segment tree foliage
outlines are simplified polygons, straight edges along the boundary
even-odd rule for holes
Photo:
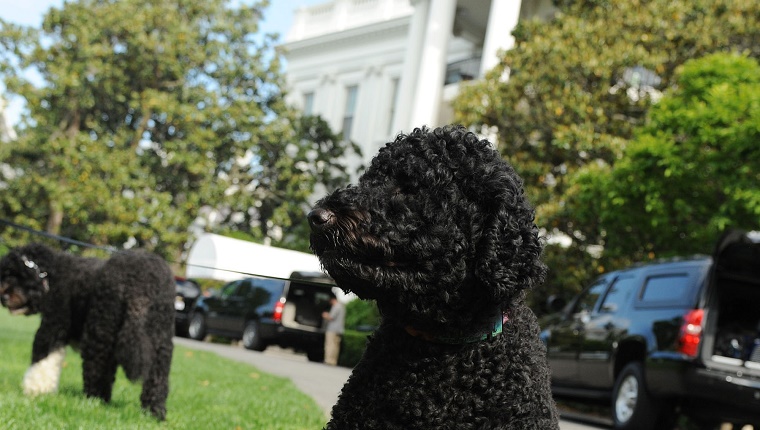
[[[571,288],[567,282],[582,273],[590,274],[627,263],[640,255],[624,255],[629,248],[602,255],[602,260],[588,259],[588,252],[603,244],[608,252],[612,246],[596,217],[578,215],[579,204],[586,210],[598,207],[608,196],[577,193],[576,187],[590,187],[602,179],[593,172],[603,174],[618,161],[637,128],[645,124],[648,110],[664,92],[676,85],[674,78],[677,69],[690,59],[721,51],[741,52],[751,58],[760,58],[760,3],[752,0],[557,0],[558,14],[549,22],[522,21],[513,33],[516,41],[514,48],[501,54],[501,61],[485,78],[464,88],[454,103],[457,121],[495,134],[498,148],[525,180],[527,193],[537,209],[537,223],[553,236],[565,236],[571,240],[570,248],[547,248],[547,260],[565,263],[550,265],[547,289]],[[573,179],[582,169],[585,183],[574,183]],[[535,301],[546,295],[545,291],[536,293]],[[571,194],[575,200],[572,209],[568,205]]]
[[[566,234],[579,244],[598,243],[597,237],[578,237],[574,218],[562,210],[569,177],[581,167],[595,163],[611,164],[616,160],[636,127],[643,123],[654,96],[673,85],[673,74],[677,67],[689,59],[724,50],[747,51],[750,57],[760,57],[760,3],[753,0],[575,0],[560,2],[560,13],[551,22],[523,21],[515,31],[516,44],[513,49],[503,52],[500,64],[488,73],[485,79],[463,89],[455,104],[457,119],[466,125],[491,127],[497,132],[499,149],[516,167],[525,180],[531,200],[537,205],[539,224]]]
[[[610,168],[590,168],[580,173],[570,193],[568,211],[574,214],[580,226],[593,226],[603,232],[605,249],[613,258],[628,254],[638,259],[709,252],[719,234],[727,228],[760,229],[760,66],[756,60],[743,56],[719,53],[687,62],[676,78],[676,84],[650,112],[649,120],[624,149],[622,158]]]
[[[25,98],[28,108],[17,141],[0,148],[1,175],[0,212],[17,223],[101,245],[146,247],[175,258],[188,241],[190,227],[200,219],[203,229],[235,228],[248,230],[261,240],[281,232],[270,227],[279,223],[294,234],[275,236],[286,244],[298,232],[307,199],[317,183],[342,181],[347,177],[344,167],[334,162],[345,150],[338,137],[316,119],[304,119],[285,104],[279,54],[273,47],[276,35],[258,35],[258,25],[267,2],[232,7],[227,0],[79,0],[48,11],[40,31],[0,22],[0,71],[8,91]]]

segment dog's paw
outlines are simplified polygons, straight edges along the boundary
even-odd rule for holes
[[[65,354],[65,348],[59,348],[51,353],[43,359],[31,365],[24,375],[22,382],[22,388],[25,395],[30,396],[35,396],[44,394],[57,392],[61,370]]]

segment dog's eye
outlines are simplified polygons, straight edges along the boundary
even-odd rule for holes
[[[413,193],[411,192],[412,188],[408,187],[397,186],[391,194],[394,196],[405,197],[403,196],[408,196]]]

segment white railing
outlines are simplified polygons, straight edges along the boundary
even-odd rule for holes
[[[295,10],[293,25],[288,34],[286,41],[290,42],[337,32],[399,17],[412,15],[414,9],[408,0],[335,0]]]

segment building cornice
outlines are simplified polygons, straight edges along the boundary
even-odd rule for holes
[[[284,49],[286,53],[296,53],[300,51],[310,51],[328,45],[332,47],[336,47],[354,44],[368,40],[375,40],[386,38],[390,35],[395,34],[402,35],[407,33],[411,19],[411,15],[397,18],[360,27],[353,28],[338,32],[326,34],[299,40],[284,43],[279,46]]]

